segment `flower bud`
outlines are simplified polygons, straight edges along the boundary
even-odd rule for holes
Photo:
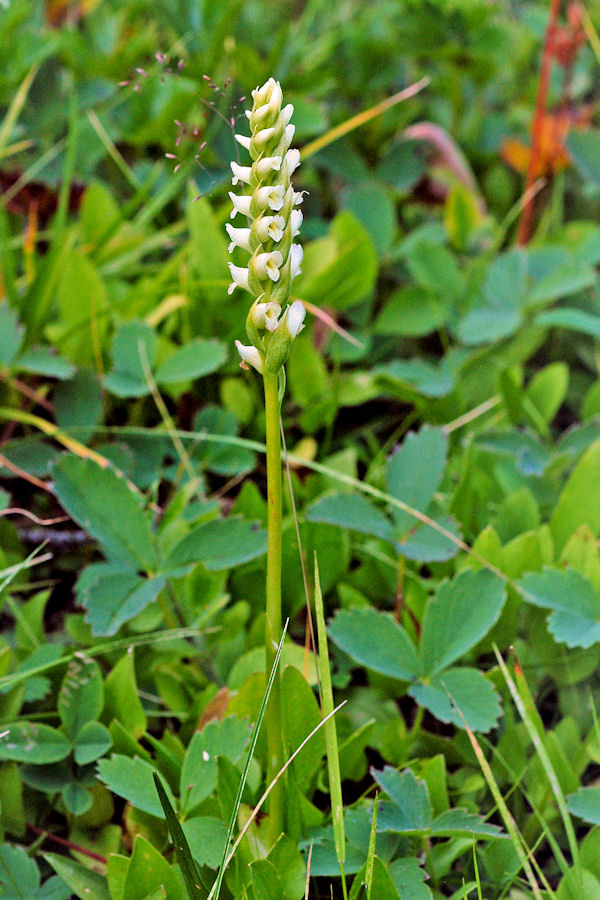
[[[264,361],[262,355],[256,347],[243,345],[239,340],[235,340],[235,345],[241,358],[240,368],[248,369],[249,365],[253,366],[261,375],[264,371]]]

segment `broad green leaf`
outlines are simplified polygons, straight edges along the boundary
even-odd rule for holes
[[[63,725],[68,735],[72,740],[86,723],[99,717],[103,706],[103,686],[101,673],[97,663],[93,660],[79,654],[70,660],[58,696],[57,708]]]
[[[240,759],[250,737],[248,723],[232,715],[220,721],[211,721],[200,731],[195,733],[186,752],[181,770],[180,791],[182,810],[187,813],[208,797],[217,786],[217,757],[224,757],[234,763]]]
[[[459,338],[468,345],[477,345],[494,342],[510,335],[517,329],[521,319],[521,309],[525,294],[526,276],[526,256],[522,249],[508,251],[500,255],[490,264],[483,288],[482,295],[460,321],[457,330]]]
[[[555,895],[556,900],[583,900],[600,900],[600,881],[590,872],[582,868],[579,872],[574,868],[567,871],[561,881]]]
[[[436,515],[431,518],[446,532],[456,537],[454,541],[438,530],[426,524],[421,525],[410,531],[407,537],[399,543],[395,542],[396,551],[408,559],[424,562],[443,562],[456,556],[460,549],[460,541],[461,537],[459,525],[453,516],[443,515]]]
[[[444,324],[450,311],[437,295],[427,288],[413,285],[399,289],[387,300],[383,309],[375,321],[373,328],[375,334],[392,335],[398,335],[412,337],[424,336],[434,331]]]
[[[577,308],[561,307],[561,308],[550,310],[539,315],[536,320],[536,324],[545,327],[552,327],[563,328],[572,331],[577,331],[591,336],[597,339],[600,338],[600,316],[585,311]]]
[[[43,857],[62,880],[71,890],[79,900],[111,900],[106,879],[98,873],[84,866],[68,857],[52,853],[44,853]]]
[[[342,207],[352,213],[368,232],[379,255],[383,256],[390,250],[396,230],[396,216],[394,204],[387,190],[377,180],[361,181],[349,188],[343,195]]]
[[[167,384],[196,379],[207,375],[217,370],[227,359],[227,348],[222,342],[212,339],[199,338],[178,349],[161,364],[155,374],[156,381],[160,384]]]
[[[565,398],[569,382],[569,369],[566,363],[558,362],[547,365],[533,377],[528,385],[526,393],[528,399],[540,413],[546,423],[550,423],[558,411]]]
[[[65,359],[53,353],[51,349],[47,347],[35,347],[25,351],[16,361],[16,365],[20,370],[34,374],[65,380],[73,376],[75,372],[75,367]]]
[[[2,900],[34,900],[37,896],[40,883],[40,875],[36,863],[26,853],[22,847],[11,846],[3,843],[0,847],[0,888]]]
[[[570,812],[575,815],[594,825],[600,825],[600,788],[596,787],[581,787],[577,792],[567,797],[567,804]]]
[[[460,250],[466,249],[473,233],[479,222],[481,217],[478,207],[478,202],[475,193],[458,180],[449,191],[444,205],[443,216],[444,223],[450,240],[454,246]]]
[[[118,720],[128,733],[136,739],[140,738],[146,730],[147,724],[146,715],[138,695],[135,671],[133,649],[130,648],[113,667],[106,677],[104,685],[105,695],[105,704],[103,720],[109,724],[114,719]]]
[[[0,304],[0,365],[9,367],[18,354],[23,339],[25,330],[23,325],[20,324],[17,312],[4,300]]]
[[[44,724],[32,722],[20,722],[15,724],[3,725],[0,735],[0,760],[10,760],[39,765],[56,762],[66,758],[71,750],[71,744],[63,733],[52,727]]]
[[[116,634],[122,625],[129,621],[154,602],[165,584],[165,577],[144,578],[130,572],[110,573],[89,583],[84,590],[77,592],[87,612],[85,618],[92,628],[92,633],[96,636],[111,636]]]
[[[127,900],[146,900],[162,886],[164,892],[155,896],[164,896],[165,900],[184,900],[184,892],[174,869],[154,846],[139,833],[135,839],[133,850],[124,885],[124,894]]]
[[[53,287],[52,300],[58,301],[59,315],[57,320],[46,326],[46,334],[59,351],[77,364],[96,367],[98,348],[103,346],[110,315],[109,299],[107,285],[97,267],[85,251],[80,249],[64,252],[64,259],[57,258],[57,283],[47,282]],[[46,318],[42,310],[37,310],[38,318]]]
[[[565,643],[570,647],[588,647],[600,640],[600,599],[590,582],[574,569],[560,570],[546,568],[542,573],[527,573],[519,582],[524,597],[528,602],[540,607],[554,610],[548,621],[548,628],[556,639]]]
[[[227,828],[221,819],[210,816],[188,818],[182,825],[183,831],[194,859],[199,865],[205,865],[211,868],[215,869],[220,865],[224,851],[227,834]]]
[[[377,256],[369,234],[350,212],[342,212],[334,219],[328,236],[314,241],[307,246],[303,262],[303,272],[294,284],[294,289],[299,296],[316,304],[342,309],[355,305],[369,295],[374,286],[377,270]]]
[[[156,553],[148,515],[143,511],[137,498],[121,477],[111,468],[103,468],[93,461],[65,454],[53,468],[56,493],[62,506],[81,526],[99,542],[108,557],[131,566],[136,571],[153,569],[156,565]]]
[[[266,552],[266,531],[256,524],[237,518],[216,519],[206,523],[193,530],[172,549],[164,564],[164,571],[191,564],[202,563],[208,570],[215,571],[234,567],[261,556]]]
[[[95,761],[105,754],[112,744],[112,739],[110,733],[106,727],[99,722],[93,721],[85,723],[75,736],[74,741],[75,745],[74,752],[75,761],[80,765],[86,765]]]
[[[382,804],[378,817],[378,828],[382,831],[391,830],[399,832],[409,832],[426,830],[431,826],[432,815],[427,786],[424,781],[418,780],[410,769],[401,772],[387,765],[382,771],[371,770],[373,777],[392,802]]]
[[[421,653],[424,673],[429,676],[435,675],[452,664],[483,638],[499,618],[506,596],[504,586],[500,579],[487,570],[474,571],[464,571],[451,580],[443,582],[427,605],[422,623]]]
[[[421,664],[413,643],[404,629],[390,616],[372,608],[340,610],[330,623],[328,630],[333,641],[355,661],[377,672],[408,682],[418,676],[421,670]]]
[[[58,384],[53,393],[53,399],[56,421],[60,428],[67,431],[72,428],[77,428],[75,434],[78,440],[84,443],[88,440],[94,428],[101,420],[103,411],[103,402],[100,385],[95,373],[87,369],[79,369],[72,378]]]
[[[449,312],[455,302],[462,297],[465,287],[465,281],[458,267],[455,256],[447,249],[439,244],[429,240],[419,240],[410,250],[406,258],[407,266],[418,284],[437,295],[438,303]]]
[[[282,730],[288,747],[295,749],[321,721],[319,707],[313,690],[300,671],[293,666],[286,666],[281,673],[281,690],[285,700],[283,712]],[[308,743],[292,763],[295,781],[301,791],[305,791],[313,780],[325,752],[324,729],[320,729]]]
[[[600,441],[595,441],[584,454],[571,474],[561,494],[550,519],[550,526],[557,554],[561,552],[567,541],[579,525],[587,524],[596,538],[600,530],[600,505],[597,501],[596,493],[600,478]]]
[[[443,358],[438,365],[421,359],[410,359],[408,360],[395,360],[384,365],[375,367],[372,371],[384,391],[389,392],[394,396],[401,393],[403,398],[410,395],[419,394],[428,397],[441,397],[447,395],[452,389],[454,385],[454,377],[449,367]]]
[[[111,351],[113,360],[113,368],[105,380],[105,385],[109,391],[121,397],[129,397],[142,396],[150,392],[146,375],[146,368],[152,371],[156,357],[157,341],[156,334],[152,328],[143,321],[131,321],[122,325],[116,333],[113,339]]]
[[[402,900],[432,900],[432,892],[425,882],[428,874],[422,869],[418,859],[411,857],[396,858],[389,866],[389,872],[399,893]]]
[[[426,513],[441,481],[446,463],[447,440],[442,429],[425,425],[418,432],[410,433],[402,444],[389,459],[386,471],[386,483],[388,494],[422,513]],[[417,520],[406,511],[393,507],[392,512],[399,536],[415,526]]]
[[[576,166],[583,178],[595,185],[600,185],[600,132],[596,128],[585,131],[570,131],[566,141],[566,146]]]
[[[281,900],[282,896],[282,891],[280,879],[276,867],[267,859],[259,859],[249,864],[252,875],[252,883],[255,895],[257,900]]]
[[[159,818],[164,818],[164,813],[155,786],[153,777],[154,769],[152,765],[137,757],[132,759],[120,754],[112,754],[110,758],[100,759],[98,763],[98,775],[101,781],[107,786],[109,790],[132,803],[136,808]],[[163,780],[163,785],[172,806],[176,804],[169,787]]]
[[[371,897],[381,900],[401,900],[401,896],[398,891],[388,869],[384,864],[377,854],[373,860],[372,878],[371,885]],[[353,883],[349,896],[349,900],[365,900],[368,896],[366,888],[362,886],[366,884],[367,863],[362,869],[358,872]]]
[[[546,304],[554,300],[561,299],[591,287],[596,283],[597,277],[594,269],[589,266],[576,262],[568,261],[550,273],[536,284],[528,298],[528,306],[537,306]],[[571,315],[580,311],[566,308],[547,311],[541,314],[535,319],[538,325],[572,328],[579,330],[586,330],[570,323]],[[581,311],[581,318],[581,322],[590,321],[597,318]],[[573,323],[577,322],[579,316],[573,315]]]
[[[431,823],[430,834],[440,837],[450,837],[462,835],[467,836],[474,835],[492,838],[499,837],[503,838],[507,836],[502,834],[499,826],[487,824],[481,816],[460,808],[455,808],[444,811]]]
[[[91,795],[83,786],[75,782],[71,782],[63,787],[61,794],[62,799],[67,810],[72,816],[80,816],[87,812],[91,807],[93,802]]]
[[[496,726],[501,713],[499,697],[491,684],[480,671],[466,667],[446,670],[432,678],[430,682],[413,685],[408,689],[411,696],[441,721],[453,724],[460,728],[464,728],[463,717],[469,727],[474,731],[486,732]]]
[[[394,539],[394,528],[389,519],[365,497],[357,494],[337,493],[321,497],[306,509],[306,518],[310,521],[321,522],[375,536],[392,543]]]
[[[306,881],[306,867],[303,859],[298,849],[297,842],[286,835],[282,835],[270,852],[268,858],[275,868],[279,875],[282,891],[280,900],[299,900],[304,897],[304,893]]]
[[[205,197],[196,198],[197,191],[191,183],[188,193],[187,216],[191,239],[190,243],[192,266],[202,298],[207,300],[212,304],[222,303],[230,277],[227,265],[228,259],[226,235],[209,202]],[[206,316],[197,313],[196,321],[199,327],[195,333],[199,333]],[[198,306],[203,306],[201,301]]]

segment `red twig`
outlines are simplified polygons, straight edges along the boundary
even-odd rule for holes
[[[549,18],[545,34],[543,54],[541,63],[535,113],[532,129],[532,140],[525,185],[525,194],[531,188],[535,180],[540,151],[544,118],[546,113],[546,106],[557,22],[561,0],[551,0]],[[518,245],[522,246],[526,245],[529,239],[533,209],[533,196],[524,204],[520,220],[517,238]]]
[[[60,845],[68,849],[86,856],[87,857],[103,864],[107,864],[107,858],[88,849],[37,827],[27,822],[26,826],[30,831],[39,836],[43,836],[45,840],[51,840]]]

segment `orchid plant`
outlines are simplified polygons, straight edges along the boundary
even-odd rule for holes
[[[229,193],[233,206],[231,217],[246,216],[247,227],[225,226],[230,238],[229,253],[238,247],[251,254],[247,268],[229,263],[232,279],[228,291],[230,295],[238,286],[254,296],[246,321],[249,346],[236,341],[242,368],[253,368],[263,376],[266,420],[268,527],[266,602],[266,672],[271,671],[282,630],[281,599],[281,502],[282,496],[280,406],[285,386],[284,368],[294,339],[304,326],[305,308],[300,300],[291,301],[291,287],[302,261],[302,247],[294,242],[302,222],[302,192],[295,192],[290,178],[301,162],[298,149],[290,149],[295,129],[291,121],[293,105],[282,106],[282,91],[279,83],[271,78],[252,92],[253,108],[246,112],[252,135],[235,135],[236,140],[249,152],[252,162],[248,167],[232,161],[233,185],[243,185],[243,194]],[[284,764],[281,728],[281,703],[279,676],[274,682],[265,717],[268,749],[267,780],[273,782]],[[281,780],[272,791],[269,814],[273,841],[284,829],[284,788]]]

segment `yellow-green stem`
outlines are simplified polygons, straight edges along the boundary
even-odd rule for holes
[[[267,467],[268,531],[266,591],[266,625],[265,636],[266,658],[266,672],[270,671],[274,662],[282,630],[281,595],[282,509],[282,483],[279,400],[278,393],[278,376],[264,374],[264,387],[266,423],[266,463]],[[270,784],[284,764],[283,750],[280,677],[277,671],[273,684],[265,715],[268,755],[267,780]],[[271,794],[269,809],[272,839],[276,840],[285,828],[284,815],[285,804],[284,799],[285,783],[283,778],[278,781]]]

